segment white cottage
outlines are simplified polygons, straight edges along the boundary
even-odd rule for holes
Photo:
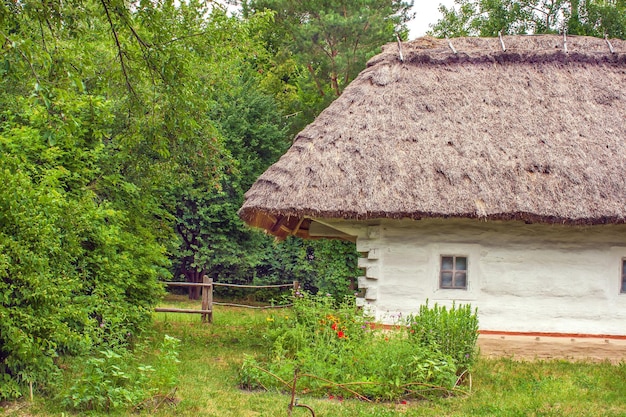
[[[422,303],[468,302],[478,308],[481,331],[519,334],[586,335],[618,338],[626,334],[626,41],[580,37],[538,36],[502,38],[419,39],[401,45],[403,59],[397,44],[388,44],[335,102],[297,136],[291,149],[259,178],[248,192],[240,214],[245,221],[277,236],[328,237],[355,240],[365,274],[358,279],[365,296],[360,300],[384,320],[389,313],[414,311]]]

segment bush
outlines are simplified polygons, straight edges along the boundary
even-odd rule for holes
[[[106,411],[139,405],[149,399],[159,396],[165,396],[178,382],[177,373],[178,353],[179,340],[166,335],[158,348],[158,358],[154,359],[155,366],[139,363],[134,355],[126,349],[116,351],[109,349],[100,352],[98,356],[87,359],[82,367],[80,376],[74,379],[73,383],[67,391],[61,394],[61,402],[65,407],[75,410],[95,410]]]
[[[409,334],[419,345],[432,347],[445,354],[453,357],[457,365],[459,374],[469,369],[475,360],[477,352],[476,345],[478,334],[478,321],[477,310],[473,310],[469,304],[456,306],[453,302],[451,309],[435,304],[433,308],[428,308],[428,302],[421,306],[417,315],[411,315],[408,320]]]
[[[340,302],[344,296],[354,293],[353,284],[360,272],[358,268],[358,254],[354,243],[328,239],[312,240],[305,240],[298,237],[291,236],[283,241],[276,243],[265,236],[265,244],[260,250],[261,256],[255,271],[255,283],[262,284],[268,284],[289,283],[297,280],[303,289],[312,293],[330,293]]]
[[[49,113],[35,103],[22,98],[21,118],[28,125],[12,124],[8,120],[19,120],[10,116],[0,127],[0,253],[0,401],[20,397],[31,383],[37,391],[44,390],[59,372],[56,359],[62,355],[80,355],[98,349],[114,348],[127,344],[150,323],[152,309],[164,292],[157,280],[166,275],[165,249],[154,234],[129,212],[95,193],[93,184],[103,159],[103,147],[87,133],[102,127],[96,119],[107,117],[106,105],[97,99],[81,95],[70,106],[59,102],[57,111],[63,120],[48,119]]]
[[[464,356],[465,352],[447,351],[442,350],[440,345],[424,343],[423,339],[415,336],[414,323],[391,330],[386,330],[374,324],[356,308],[353,296],[338,303],[331,296],[302,294],[294,299],[293,310],[268,317],[268,327],[264,337],[265,353],[259,358],[247,357],[240,373],[240,384],[247,389],[274,389],[289,391],[296,373],[298,390],[324,395],[364,397],[376,400],[395,400],[403,398],[424,398],[453,392],[458,382],[457,374],[468,367],[468,361],[460,363],[455,358]]]

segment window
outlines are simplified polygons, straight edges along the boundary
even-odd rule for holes
[[[466,256],[442,256],[441,259],[440,282],[440,289],[467,289],[467,280],[468,264]],[[626,273],[626,265],[624,270]],[[624,280],[623,282],[623,288],[624,286]]]
[[[620,293],[626,293],[626,259],[622,259],[621,280],[621,286]]]

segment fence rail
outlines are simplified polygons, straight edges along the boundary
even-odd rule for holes
[[[217,283],[197,283],[177,282],[172,282],[162,281],[159,283],[165,284],[169,286],[188,287],[211,287],[215,285],[217,285]]]
[[[295,283],[289,284],[281,284],[259,285],[245,285],[239,284],[219,283],[214,283],[211,285],[218,286],[226,287],[249,288],[257,288],[255,289],[264,288],[274,288],[295,287]]]
[[[293,304],[292,303],[280,305],[258,306],[253,306],[242,304],[230,303],[214,302],[213,305],[227,306],[236,307],[240,307],[252,309],[277,309],[289,307],[293,306]]]
[[[194,283],[163,281],[160,283],[173,287],[201,287],[201,309],[186,309],[163,307],[154,308],[156,312],[169,312],[178,313],[201,314],[202,323],[212,323],[213,319],[213,305],[230,306],[255,309],[283,308],[292,306],[292,304],[288,304],[276,306],[253,306],[241,304],[213,302],[213,288],[217,286],[227,287],[259,289],[268,288],[293,288],[294,292],[299,289],[299,282],[295,281],[291,284],[250,285],[222,283],[217,283],[207,276],[203,276],[203,283]]]

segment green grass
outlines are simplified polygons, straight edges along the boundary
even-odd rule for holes
[[[372,404],[356,400],[316,399],[300,395],[300,401],[312,407],[318,417],[465,416],[626,416],[626,364],[614,365],[607,363],[573,363],[561,361],[535,362],[519,362],[508,359],[479,359],[472,373],[472,393],[468,396],[438,399],[430,402],[416,401],[405,404]],[[201,325],[199,316],[157,312],[151,338],[159,339],[164,333],[181,339],[179,388],[176,393],[177,404],[165,402],[154,412],[153,408],[143,411],[140,415],[171,416],[262,417],[286,416],[290,397],[276,392],[249,392],[240,390],[237,385],[237,373],[245,355],[253,355],[258,352],[267,316],[272,312],[215,306],[214,323],[210,325]],[[58,402],[35,395],[34,403],[23,401],[0,406],[0,415],[13,416],[73,416],[59,407]],[[180,297],[167,300],[167,305],[188,308],[198,305]],[[311,416],[305,409],[294,409],[293,416]],[[114,415],[138,415],[128,412]],[[100,412],[82,415],[105,415]]]

